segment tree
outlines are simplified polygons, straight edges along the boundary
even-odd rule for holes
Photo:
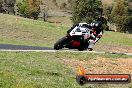
[[[4,12],[3,11],[3,2],[4,1],[0,0],[0,13]]]
[[[3,0],[4,2],[5,7],[8,12],[8,15],[10,13],[15,15],[15,6],[16,0]]]
[[[18,10],[19,15],[23,17],[27,17],[27,9],[28,5],[27,7],[27,2],[28,1],[24,0],[22,2],[17,4]]]
[[[113,6],[112,14],[113,16],[116,15],[120,16],[127,15],[127,11],[125,7],[124,0],[117,0],[115,3],[114,8]]]
[[[113,8],[111,16],[112,16],[112,21],[116,24],[117,30],[118,31],[122,32],[125,31],[126,31],[126,27],[125,26],[127,20],[128,12],[127,14],[127,9],[125,7],[124,0],[117,0],[115,3],[114,7]]]
[[[20,15],[28,18],[32,18],[36,20],[37,18],[38,20],[38,16],[40,12],[40,4],[42,3],[41,0],[24,0],[20,3],[18,3],[17,7],[18,5],[18,11],[20,14]]]
[[[103,9],[102,10],[102,5],[101,1],[97,0],[75,0],[73,1],[72,10],[72,18],[71,18],[74,23],[78,23],[83,21],[87,22],[91,22],[96,19],[101,15],[102,15]]]
[[[127,4],[125,5],[128,7],[128,11],[129,17],[131,15],[132,17],[132,0],[127,0]]]
[[[10,13],[15,15],[15,6],[16,0],[0,0],[0,12],[2,13],[6,13],[7,11],[9,15]]]
[[[66,11],[67,5],[64,1],[63,3],[61,3],[60,9],[64,9],[62,10]]]
[[[114,3],[114,4],[107,6],[109,5],[103,5],[104,13],[105,15],[108,19],[109,25],[112,30],[113,26],[111,28],[111,23],[113,25],[114,24],[116,28],[116,31],[123,32],[130,31],[128,32],[132,31],[131,28],[132,30],[132,26],[130,25],[132,21],[132,19],[131,14],[132,14],[130,9],[131,9],[132,4],[132,0],[116,0]]]
[[[103,6],[103,13],[106,17],[109,22],[111,22],[111,12],[112,14],[113,5],[109,5],[105,4]]]
[[[46,20],[47,22],[48,13],[47,15],[48,11],[48,8],[46,4],[44,2],[41,8],[42,8],[43,16],[44,23]]]
[[[58,5],[56,0],[52,0],[52,2],[56,5],[54,6],[58,6]]]
[[[125,24],[127,31],[132,33],[132,16],[128,16]]]

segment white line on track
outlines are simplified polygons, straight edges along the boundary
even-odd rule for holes
[[[89,51],[83,51],[71,50],[10,50],[4,49],[0,49],[0,51],[15,52],[81,52],[86,53],[84,52],[93,53],[106,53],[104,52]]]
[[[132,56],[132,53],[122,53],[108,52],[104,52],[90,51],[84,51],[70,50],[10,50],[4,49],[0,49],[1,53],[2,51],[11,52],[73,52],[86,53],[90,53],[103,54],[107,53],[114,54],[119,54]]]

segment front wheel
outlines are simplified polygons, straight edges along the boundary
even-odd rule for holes
[[[68,38],[64,37],[60,39],[54,44],[54,49],[57,50],[62,49],[64,47],[65,41],[65,40]]]

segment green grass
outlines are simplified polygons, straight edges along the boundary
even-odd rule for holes
[[[70,88],[71,86],[74,87],[79,87],[75,81],[74,77],[71,73],[72,70],[70,68],[66,67],[63,65],[59,63],[54,59],[54,55],[52,55],[49,53],[36,53],[32,52],[28,53],[21,53],[17,52],[15,53],[1,52],[0,55],[0,88],[43,88],[63,88],[61,87]]]
[[[107,30],[104,34],[104,35],[101,40],[100,42],[107,44],[109,44],[113,45],[111,44],[115,45],[119,45],[126,46],[124,45],[128,46],[132,46],[132,35],[130,34],[121,33],[117,32],[109,32],[111,31],[107,32]]]
[[[1,18],[0,26],[1,24],[0,31],[0,41],[1,39],[0,43],[5,44],[3,43],[14,44],[28,45],[41,46],[53,46],[53,42],[54,43],[61,37],[65,34],[67,28],[60,26],[55,26],[49,23],[45,22],[45,23],[42,21],[36,21],[23,18],[12,16],[0,14],[0,20]],[[19,20],[16,20],[17,19]]]
[[[46,22],[40,21],[36,21],[29,19],[19,17],[8,15],[6,15],[0,14],[0,20],[1,18],[0,25],[0,44],[14,44],[25,45],[42,46],[48,46],[52,47],[57,40],[62,37],[66,35],[66,31],[70,28],[60,25],[61,26],[57,26],[53,24]],[[132,36],[131,34],[127,34],[111,32],[105,32],[105,33],[100,41],[100,43],[108,45],[110,44],[117,45],[128,46],[132,46]]]
[[[73,59],[80,60],[80,61],[84,60],[86,61],[91,59],[95,59],[98,57],[103,57],[115,58],[119,58],[123,56],[115,56],[110,54],[106,55],[102,54],[93,54],[93,55],[86,53],[63,53],[52,53],[34,52],[0,52],[0,88],[80,88],[81,86],[77,84],[75,79],[76,73],[76,68],[73,69],[72,67],[60,63],[60,60],[65,59]],[[122,85],[120,84],[116,85],[112,85],[104,84],[103,85],[99,84],[94,84],[96,85],[84,85],[84,88],[89,88],[87,87],[92,86],[92,88],[108,88],[109,85],[109,88],[113,87],[118,88],[127,88],[131,85],[129,84]],[[129,56],[124,55],[125,59],[130,58]]]

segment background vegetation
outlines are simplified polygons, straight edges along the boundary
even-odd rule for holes
[[[18,12],[19,12],[21,16],[29,18],[32,18],[36,20],[38,19],[38,15],[40,14],[40,4],[43,2],[40,0],[23,0],[23,1],[17,4],[18,8]]]
[[[106,6],[105,4],[104,9],[104,13],[107,18],[108,18],[108,22],[112,23],[110,24],[115,24],[116,28],[116,31],[123,32],[127,32],[125,31],[131,32],[132,31],[132,27],[130,25],[132,21],[131,20],[131,15],[132,17],[131,13],[132,13],[131,9],[130,9],[132,5],[132,1],[128,0],[118,0],[114,2],[113,3],[113,4],[109,6]]]
[[[6,13],[4,12],[15,14],[15,10],[16,11],[14,7],[18,6],[17,7],[18,14],[21,16],[28,17],[26,18],[38,19],[39,16],[43,17],[45,22],[47,19],[47,17],[50,17],[49,13],[57,14],[59,15],[65,12],[66,12],[70,15],[68,16],[72,15],[71,20],[74,22],[72,23],[85,22],[91,22],[101,16],[105,17],[107,20],[109,24],[109,29],[108,29],[107,25],[104,25],[105,29],[107,30],[113,30],[121,32],[126,32],[131,33],[132,29],[131,22],[132,24],[132,8],[131,10],[132,5],[132,1],[130,0],[120,0],[116,1],[108,0],[110,1],[102,0],[64,0],[60,1],[56,0],[51,0],[47,1],[47,0],[42,1],[38,0],[1,0],[0,5],[0,12]],[[59,21],[60,23],[62,22],[60,21]],[[16,6],[15,4],[16,1]],[[115,26],[110,26],[113,25]],[[64,14],[63,15],[64,17]]]
[[[93,22],[93,21],[98,19],[100,15],[101,16],[103,12],[102,4],[100,0],[73,0],[73,3],[71,4],[72,6],[72,20],[74,23],[85,22],[89,22],[87,23]]]

